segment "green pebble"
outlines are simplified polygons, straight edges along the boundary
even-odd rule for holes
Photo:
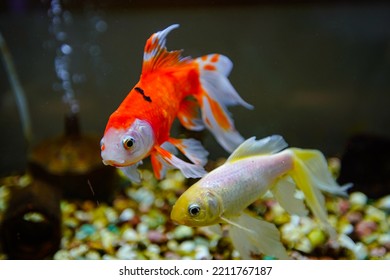
[[[315,229],[309,233],[308,238],[310,242],[314,248],[325,243],[326,239],[325,233],[318,229]]]

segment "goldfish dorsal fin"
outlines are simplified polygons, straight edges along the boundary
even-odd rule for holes
[[[181,58],[181,51],[167,51],[165,44],[166,42],[166,37],[170,31],[179,27],[179,24],[174,24],[161,31],[154,33],[147,41],[144,49],[143,66],[142,72],[144,73],[150,71],[163,67],[171,66],[186,59]]]
[[[258,140],[255,139],[255,137],[252,137],[243,142],[230,156],[227,161],[230,162],[237,160],[242,159],[246,157],[277,153],[288,146],[282,136],[278,135],[274,135]]]

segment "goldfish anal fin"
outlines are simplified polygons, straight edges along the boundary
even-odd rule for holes
[[[176,64],[187,59],[181,57],[181,51],[167,51],[165,45],[166,41],[166,37],[170,31],[179,27],[179,24],[174,24],[161,31],[154,33],[147,41],[144,50],[143,64],[142,73],[150,72],[158,68],[171,66]]]
[[[262,155],[271,154],[277,153],[288,146],[282,136],[278,135],[273,135],[256,141],[255,137],[251,137],[241,144],[230,156],[227,160],[231,162],[237,160],[242,159],[246,157]]]
[[[139,172],[137,168],[141,163],[142,165],[142,161],[141,161],[137,163],[129,166],[123,167],[119,167],[119,168],[124,174],[127,177],[133,182],[136,183],[140,183],[141,181],[141,177]]]
[[[196,131],[200,131],[204,129],[204,125],[202,120],[198,117],[198,111],[199,107],[198,103],[194,100],[185,100],[180,104],[180,108],[178,114],[178,118],[181,124],[186,128],[190,130]]]
[[[232,62],[225,56],[218,54],[212,54],[201,57],[194,60],[198,66],[200,79],[201,89],[197,96],[199,104],[201,104],[203,124],[213,133],[217,140],[226,151],[231,152],[240,144],[245,140],[235,128],[233,121],[227,109],[227,106],[234,105],[241,105],[249,109],[253,109],[253,106],[244,101],[239,95],[227,78],[232,68]]]
[[[197,165],[199,165],[204,166],[207,162],[207,158],[209,154],[207,150],[205,150],[201,143],[197,140],[193,139],[179,139],[171,138],[167,141],[169,142],[182,152],[190,161]]]
[[[295,197],[296,187],[294,183],[289,176],[285,176],[280,179],[271,190],[274,196],[281,206],[291,215],[306,216],[308,213],[303,200]]]
[[[173,154],[159,146],[156,145],[154,155],[152,154],[154,158],[154,161],[158,161],[153,164],[153,160],[152,162],[153,168],[156,175],[161,173],[161,168],[165,167],[166,168],[176,168],[180,170],[186,178],[198,178],[204,176],[206,172],[203,167],[203,166],[186,162],[173,155]],[[158,176],[155,177],[159,178]]]
[[[229,235],[232,240],[234,246],[239,252],[242,259],[251,259],[253,254],[263,254],[281,259],[289,259],[285,248],[281,242],[280,237],[280,233],[274,224],[255,218],[243,212],[240,216],[223,220],[228,221],[229,225]]]

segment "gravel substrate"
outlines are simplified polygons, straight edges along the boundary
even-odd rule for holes
[[[232,246],[225,227],[218,233],[206,228],[193,228],[175,225],[169,218],[171,209],[176,200],[189,184],[179,171],[170,171],[165,179],[158,182],[149,170],[141,170],[144,179],[142,185],[129,184],[118,192],[111,205],[97,201],[61,201],[62,219],[62,238],[60,248],[54,255],[53,259],[241,259],[238,253]],[[336,197],[326,197],[329,220],[339,234],[339,242],[329,242],[326,233],[320,229],[319,224],[310,214],[306,217],[289,216],[269,195],[248,207],[250,211],[277,225],[281,233],[282,241],[293,259],[390,259],[390,233],[389,229],[390,195],[374,201],[368,199],[363,193],[355,192],[350,194],[348,199]],[[6,182],[0,188],[0,220],[5,209],[9,190]],[[24,176],[18,178],[20,184],[26,184],[28,177]],[[269,259],[269,256],[253,256],[262,259]],[[7,259],[6,254],[0,254],[0,258]]]

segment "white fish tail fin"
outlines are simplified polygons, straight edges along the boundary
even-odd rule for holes
[[[242,259],[253,259],[252,255],[263,254],[281,259],[289,259],[285,248],[280,240],[280,235],[279,231],[274,224],[252,217],[244,213],[239,216],[234,218],[222,219],[228,223],[229,223],[229,234],[234,246],[239,252]]]
[[[201,104],[202,117],[204,125],[213,133],[217,140],[226,151],[231,152],[245,140],[234,127],[234,123],[226,107],[232,105],[241,105],[249,109],[253,109],[253,106],[244,101],[239,95],[227,78],[233,66],[232,62],[225,56],[218,54],[211,54],[193,60],[198,64],[200,76],[201,92],[197,97],[199,104]]]
[[[306,202],[315,215],[321,222],[323,224],[330,235],[331,239],[336,239],[336,233],[333,227],[329,224],[325,204],[324,197],[321,192],[321,190],[333,194],[347,196],[346,191],[351,185],[340,186],[333,178],[328,168],[326,160],[322,153],[317,150],[307,150],[292,148],[290,150],[292,152],[294,161],[294,167],[290,174],[290,175],[294,180],[298,188],[300,188],[304,194]]]

